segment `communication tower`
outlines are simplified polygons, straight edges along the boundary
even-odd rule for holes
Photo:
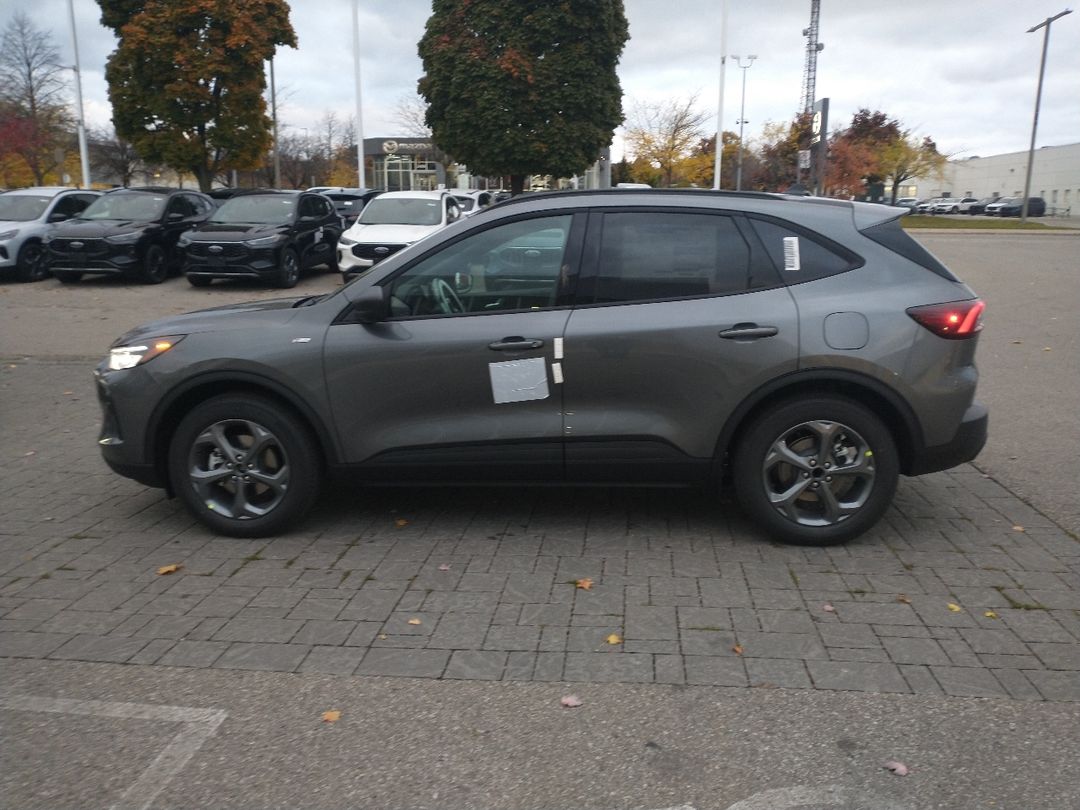
[[[800,110],[804,112],[811,112],[815,102],[817,54],[824,49],[824,44],[818,41],[820,9],[820,0],[811,0],[811,17],[809,27],[803,30],[803,35],[807,38],[806,57],[802,87],[802,98],[800,106]]]

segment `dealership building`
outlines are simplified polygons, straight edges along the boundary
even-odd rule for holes
[[[1029,153],[1024,151],[985,157],[973,157],[949,161],[941,177],[915,178],[900,185],[901,196],[928,198],[945,196],[1004,197],[1023,195]],[[1030,195],[1044,198],[1047,206],[1056,209],[1070,209],[1073,214],[1080,213],[1080,143],[1058,146],[1046,146],[1035,150]]]

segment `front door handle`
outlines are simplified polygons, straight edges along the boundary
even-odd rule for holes
[[[752,323],[739,323],[730,328],[720,331],[718,336],[724,339],[741,340],[748,340],[778,335],[779,329],[774,326],[762,326]]]
[[[527,350],[538,349],[544,346],[544,341],[541,339],[530,339],[518,336],[511,336],[489,344],[489,349],[497,351],[523,351]]]

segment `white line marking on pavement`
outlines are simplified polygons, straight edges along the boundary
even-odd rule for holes
[[[816,805],[825,807],[848,808],[855,810],[909,810],[909,806],[900,804],[887,799],[840,785],[827,785],[817,787],[797,786],[768,790],[755,794],[728,807],[727,810],[788,810],[809,805]]]
[[[158,795],[185,766],[208,738],[212,736],[228,714],[220,710],[133,703],[34,697],[23,695],[0,696],[0,708],[32,712],[46,712],[121,719],[159,721],[180,723],[183,727],[109,810],[148,810]]]

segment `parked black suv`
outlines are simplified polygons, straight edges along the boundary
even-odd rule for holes
[[[176,244],[181,234],[206,220],[214,210],[213,200],[196,191],[164,188],[121,188],[102,194],[75,219],[60,223],[46,240],[49,267],[58,280],[65,283],[77,282],[85,273],[116,275],[150,284],[162,283],[172,270],[180,267]]]
[[[975,458],[986,439],[987,409],[974,400],[978,375],[974,360],[984,302],[900,227],[903,208],[767,194],[669,190],[614,190],[527,195],[489,208],[398,251],[334,293],[235,305],[145,323],[117,340],[96,373],[104,417],[99,445],[108,464],[119,473],[174,493],[216,533],[257,537],[282,530],[313,506],[323,475],[333,472],[376,484],[513,482],[696,486],[730,480],[745,511],[770,535],[797,543],[836,544],[870,529],[889,506],[899,477],[945,469]]]
[[[184,270],[189,282],[198,287],[209,285],[216,278],[253,278],[280,288],[290,288],[296,285],[303,269],[324,264],[337,273],[336,249],[341,230],[341,220],[330,200],[321,194],[289,191],[258,191],[234,196],[222,203],[206,223],[184,235],[178,244],[184,255]]]
[[[1000,217],[1020,217],[1022,213],[1023,201],[1023,197],[1016,197],[1009,203],[1000,207],[997,212]],[[1037,217],[1045,216],[1046,210],[1046,204],[1044,198],[1038,197],[1028,197],[1028,216]]]

